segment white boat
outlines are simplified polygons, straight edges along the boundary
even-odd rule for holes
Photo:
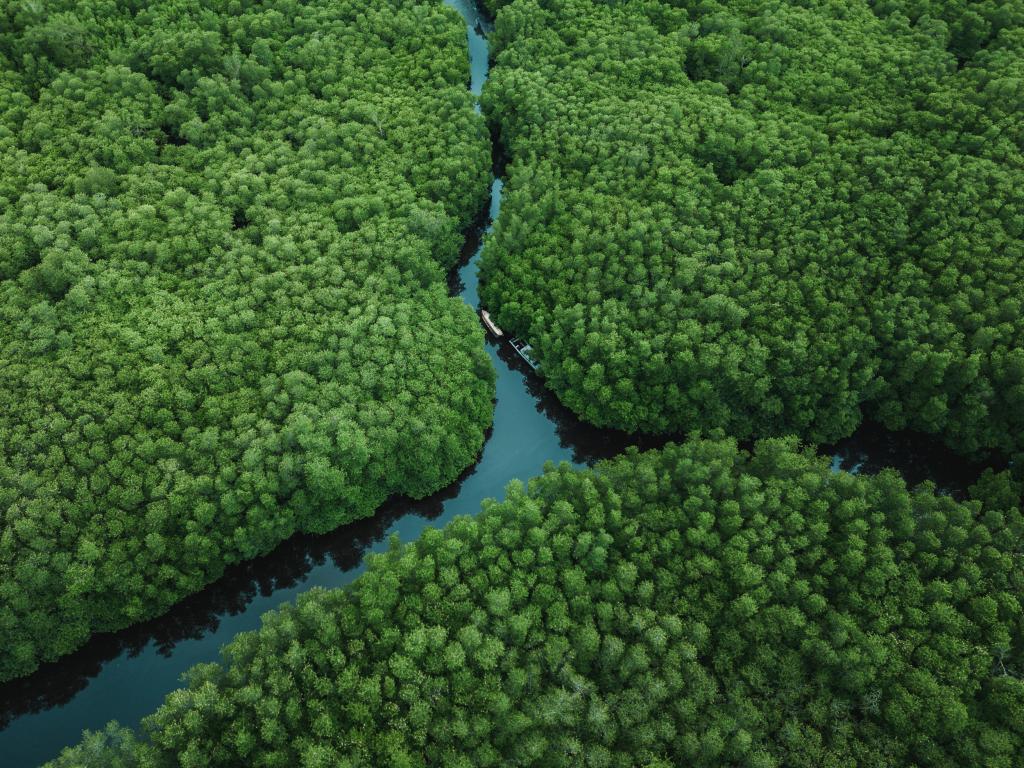
[[[502,330],[494,323],[488,311],[483,309],[479,311],[483,323],[489,332],[499,339],[504,335]]]

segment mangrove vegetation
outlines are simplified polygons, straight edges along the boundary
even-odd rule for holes
[[[0,5],[0,638],[0,680],[22,674],[81,645],[92,632],[115,629],[153,615],[219,577],[226,565],[265,552],[297,531],[325,531],[372,512],[392,493],[422,497],[450,484],[478,456],[492,412],[493,371],[471,310],[447,293],[445,273],[457,259],[463,232],[487,197],[490,163],[489,136],[469,94],[464,25],[452,9],[419,0],[229,3],[195,0],[156,3],[63,0]]]

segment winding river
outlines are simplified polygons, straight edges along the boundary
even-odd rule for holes
[[[79,652],[45,667],[32,676],[0,685],[0,767],[30,768],[54,757],[65,747],[79,741],[82,729],[99,729],[112,719],[132,727],[161,704],[167,693],[180,686],[180,675],[196,663],[218,660],[220,648],[239,632],[258,628],[261,615],[314,586],[339,587],[349,583],[364,570],[367,553],[385,551],[392,533],[409,542],[427,527],[443,524],[456,515],[477,513],[484,498],[500,495],[506,483],[541,473],[545,461],[567,461],[580,466],[618,453],[629,443],[651,448],[664,440],[635,438],[583,425],[551,396],[509,346],[488,339],[488,349],[497,373],[497,398],[493,427],[478,463],[449,488],[419,503],[397,498],[384,506],[374,518],[349,525],[325,536],[296,536],[267,556],[232,567],[222,579],[178,605],[164,616],[118,633],[97,636]],[[935,478],[951,490],[965,485],[976,470],[926,441],[867,427],[846,442],[828,449],[835,468],[871,471],[883,466],[899,466],[910,483]],[[490,206],[466,244],[463,265],[450,277],[453,290],[475,309],[478,304],[476,266],[486,233],[499,210],[503,183],[497,172],[492,184]],[[488,73],[487,22],[470,0],[444,0],[464,17],[468,30],[472,93],[479,95]]]

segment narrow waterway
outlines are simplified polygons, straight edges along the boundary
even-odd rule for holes
[[[158,706],[169,692],[180,686],[180,675],[196,663],[218,660],[220,648],[239,632],[258,628],[261,615],[314,586],[339,587],[349,583],[363,571],[367,553],[385,551],[392,533],[409,542],[427,527],[442,525],[456,515],[477,513],[484,498],[501,496],[507,483],[540,474],[546,461],[586,464],[620,453],[628,443],[652,448],[665,440],[636,438],[583,425],[551,396],[509,346],[488,339],[488,349],[497,373],[497,399],[492,430],[478,463],[449,488],[424,501],[392,500],[374,518],[345,526],[326,536],[295,536],[268,556],[232,567],[222,579],[178,605],[164,616],[118,633],[98,636],[80,651],[23,679],[0,685],[0,768],[30,768],[56,756],[64,747],[78,742],[82,729],[99,729],[112,719],[132,727]],[[852,438],[827,449],[835,468],[872,472],[886,465],[900,467],[911,484],[930,478],[955,491],[976,475],[976,469],[927,440],[866,427]],[[466,244],[464,263],[451,278],[453,290],[475,309],[478,304],[476,265],[485,235],[501,204],[502,180],[495,175],[489,209]],[[468,27],[472,93],[479,95],[488,73],[487,22],[469,0],[444,0],[461,13]]]
[[[504,485],[515,479],[526,479],[541,472],[545,461],[568,461],[578,465],[616,454],[624,447],[628,438],[582,425],[544,390],[509,346],[489,340],[487,347],[497,373],[497,399],[492,430],[479,461],[453,486],[425,501],[392,500],[374,517],[320,537],[297,536],[267,556],[235,567],[214,585],[182,602],[163,617],[115,634],[99,636],[81,650],[24,678],[0,686],[0,768],[29,768],[57,756],[61,749],[78,741],[83,729],[99,729],[112,719],[132,727],[161,704],[166,694],[180,686],[180,675],[196,663],[218,660],[220,648],[239,632],[258,628],[261,615],[314,586],[336,587],[348,584],[363,571],[366,553],[385,551],[392,533],[409,542],[428,526],[442,525],[456,515],[477,513],[484,498],[503,495]],[[464,263],[451,278],[453,289],[474,309],[478,305],[476,267],[483,238],[500,206],[502,180],[494,178],[489,210],[467,243]],[[487,22],[469,0],[445,0],[462,14],[468,27],[472,93],[479,95],[488,71]]]

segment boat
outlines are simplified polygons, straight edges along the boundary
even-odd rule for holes
[[[538,370],[539,366],[539,362],[532,356],[532,346],[518,338],[511,338],[510,343],[513,348],[526,363],[530,365],[533,370]]]
[[[487,310],[480,309],[480,316],[483,323],[487,330],[497,338],[501,338],[504,334],[502,330],[495,324]]]

